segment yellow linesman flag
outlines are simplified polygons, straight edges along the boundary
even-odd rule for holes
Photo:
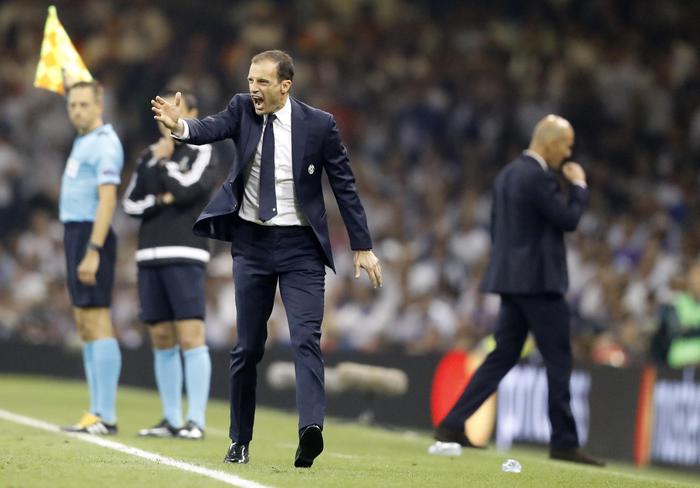
[[[41,50],[40,59],[38,63],[34,84],[35,87],[46,89],[62,95],[65,93],[64,86],[64,75],[69,77],[72,82],[89,81],[93,79],[58,18],[55,6],[49,6]]]

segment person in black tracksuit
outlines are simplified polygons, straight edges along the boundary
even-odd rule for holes
[[[195,146],[174,141],[167,130],[159,124],[162,137],[140,155],[123,202],[126,213],[141,220],[138,248],[136,255],[141,319],[149,325],[149,332],[154,349],[154,371],[164,413],[162,421],[153,427],[140,430],[139,436],[202,439],[204,435],[205,411],[209,393],[211,363],[204,332],[205,304],[204,286],[205,266],[209,259],[207,239],[192,234],[192,225],[208,200],[215,181],[212,145]],[[182,103],[191,118],[197,116],[196,99],[190,94],[186,94]],[[187,423],[183,423],[181,405],[183,370],[188,399]],[[180,354],[181,348],[184,359],[184,369]]]

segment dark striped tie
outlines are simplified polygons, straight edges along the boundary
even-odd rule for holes
[[[259,217],[261,221],[265,222],[277,215],[275,187],[275,171],[274,150],[275,146],[273,126],[272,122],[275,120],[276,116],[269,113],[264,131],[261,157],[260,180],[259,203]]]

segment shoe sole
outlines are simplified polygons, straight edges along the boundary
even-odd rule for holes
[[[171,433],[166,434],[162,433],[143,433],[139,432],[136,436],[143,438],[172,438],[176,437],[176,435]]]
[[[79,430],[75,430],[63,429],[62,427],[61,431],[69,433],[78,434],[83,434],[95,436],[113,436],[118,434],[118,431],[109,431],[109,430],[105,432],[91,432],[87,430],[83,429]]]
[[[224,458],[224,463],[229,464],[248,464],[249,460],[250,459],[246,459],[245,461],[240,461],[232,460],[227,457]]]
[[[323,450],[323,437],[320,429],[316,428],[308,428],[303,434],[299,442],[299,451],[295,459],[294,466],[300,468],[307,468],[311,467],[315,459]]]
[[[193,437],[180,435],[176,435],[175,438],[188,441],[199,441],[204,440],[205,436],[204,435],[197,437]]]

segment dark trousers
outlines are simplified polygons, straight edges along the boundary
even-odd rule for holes
[[[235,225],[232,249],[237,318],[238,343],[231,351],[230,380],[230,439],[247,444],[252,438],[256,399],[257,365],[263,357],[267,331],[267,322],[272,311],[278,282],[289,325],[296,372],[296,399],[299,416],[299,429],[312,424],[323,425],[325,411],[324,368],[320,347],[321,327],[324,305],[325,269],[321,249],[310,227],[296,226],[263,226],[238,219]]]
[[[572,358],[570,340],[570,314],[568,305],[562,295],[503,295],[495,334],[496,346],[474,374],[458,401],[441,423],[446,428],[463,429],[465,422],[497,388],[500,381],[519,360],[528,331],[532,331],[545,363],[548,382],[548,411],[552,430],[550,444],[551,449],[567,449],[579,446],[575,422],[570,407],[570,379],[572,368]]]
[[[66,261],[66,275],[69,294],[73,306],[81,308],[110,308],[115,277],[115,268],[117,256],[117,239],[111,227],[109,231],[103,247],[99,252],[100,258],[99,268],[96,274],[96,285],[84,285],[78,278],[77,268],[84,257],[92,232],[93,222],[65,222],[64,246]]]

